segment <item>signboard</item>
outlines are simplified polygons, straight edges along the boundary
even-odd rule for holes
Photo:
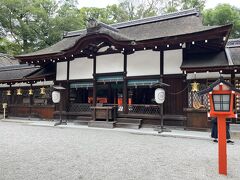
[[[53,91],[52,94],[52,101],[55,103],[59,103],[61,98],[60,93],[59,91]]]
[[[158,104],[162,104],[165,100],[165,90],[161,88],[159,88],[155,90],[155,100]]]

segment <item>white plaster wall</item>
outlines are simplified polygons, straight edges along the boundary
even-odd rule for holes
[[[182,49],[178,49],[180,50],[174,50],[164,51],[164,74],[181,74],[182,72],[180,68],[180,67],[182,63],[183,57],[183,53]]]
[[[57,62],[56,75],[56,80],[67,80],[67,62],[59,62],[58,64]]]
[[[144,51],[138,51],[133,54],[127,56],[127,76],[134,76],[153,75],[160,75],[160,52],[156,51],[148,50]]]
[[[93,59],[83,58],[77,58],[72,61],[70,61],[69,78],[70,80],[75,79],[89,79],[93,78],[92,73],[93,75]]]
[[[124,60],[124,55],[122,54],[113,54],[111,55],[107,55],[97,56],[96,59],[96,73],[104,73],[119,72],[123,72]]]

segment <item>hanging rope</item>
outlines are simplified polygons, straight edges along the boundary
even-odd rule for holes
[[[182,93],[189,87],[189,83],[184,89],[177,92],[171,93],[166,91],[166,94],[173,95],[177,95]]]

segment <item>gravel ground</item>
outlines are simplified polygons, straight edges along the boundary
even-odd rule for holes
[[[206,140],[189,139],[141,135],[132,134],[125,132],[106,131],[102,130],[79,129],[48,127],[30,126],[18,123],[14,123],[0,122],[0,180],[83,180],[166,180],[179,180],[230,179],[240,180],[240,142],[235,142],[235,145],[228,145],[228,177],[218,175],[217,158],[217,144]]]

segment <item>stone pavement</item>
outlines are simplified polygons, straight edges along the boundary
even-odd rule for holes
[[[0,120],[3,122],[8,122],[23,123],[27,125],[36,126],[44,126],[58,128],[72,128],[87,129],[104,130],[109,131],[128,132],[133,134],[150,135],[160,136],[169,137],[178,137],[182,138],[199,139],[210,140],[210,132],[191,131],[178,128],[179,129],[171,129],[170,132],[165,132],[159,133],[152,128],[144,128],[144,127],[139,129],[119,128],[108,129],[106,128],[99,128],[89,127],[86,125],[76,125],[70,122],[66,125],[53,126],[57,122],[55,121],[44,121],[37,119],[32,119],[30,120],[22,118],[17,118],[19,119],[10,119]],[[170,128],[172,127],[167,127]]]
[[[42,120],[36,118],[32,118],[31,120],[24,118],[16,118],[18,119],[13,118],[9,119],[10,118],[3,120],[3,119],[0,121],[23,123],[27,125],[38,126],[44,126],[58,128],[69,128],[90,129],[103,130],[112,131],[127,132],[135,134],[150,135],[160,136],[167,137],[174,137],[185,138],[194,139],[211,140],[210,133],[210,132],[197,131],[185,130],[183,128],[167,127],[168,131],[169,129],[170,131],[159,133],[153,128],[147,128],[143,127],[139,129],[121,128],[115,128],[111,129],[103,128],[88,127],[87,125],[77,125],[73,123],[69,122],[68,123],[67,125],[63,125],[55,126],[53,125],[57,122],[56,121],[52,121]],[[240,139],[240,124],[232,124],[230,125],[231,137],[233,139]]]
[[[203,136],[201,132],[196,132],[176,130],[172,131],[172,135],[184,136],[188,138],[182,138],[162,137],[150,128],[143,128],[139,130],[119,129],[121,128],[111,129],[89,128],[86,126],[76,126],[69,123],[67,126],[53,127],[54,122],[17,120],[8,120],[11,122],[0,121],[0,180],[11,180],[15,179],[32,180],[40,179],[49,180],[149,180],[213,180],[228,180],[240,180],[240,158],[239,154],[240,142],[236,141],[234,146],[229,144],[227,148],[228,156],[228,176],[222,176],[218,174],[218,144],[211,141],[195,139]],[[204,133],[206,138],[210,133]],[[190,140],[187,134],[190,134]]]

